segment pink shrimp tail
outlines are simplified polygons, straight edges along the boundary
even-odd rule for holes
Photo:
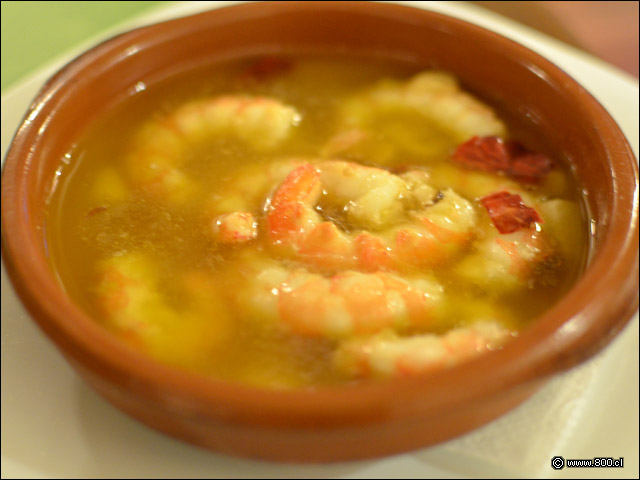
[[[307,205],[311,204],[319,196],[321,189],[320,176],[318,170],[310,164],[304,164],[292,171],[272,197],[267,216],[267,232],[271,239],[278,242],[283,242],[289,239],[293,239],[303,233],[304,219]]]

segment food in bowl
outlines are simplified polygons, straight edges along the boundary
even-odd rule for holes
[[[241,58],[190,71],[155,84],[137,84],[138,93],[119,104],[82,136],[59,169],[45,221],[51,262],[68,294],[100,323],[127,344],[163,362],[215,378],[270,388],[318,387],[419,374],[448,367],[501,347],[548,309],[572,286],[584,266],[588,247],[586,210],[576,181],[565,160],[546,148],[534,131],[466,90],[451,73],[403,62],[352,56],[291,55]]]
[[[638,176],[636,160],[620,129],[598,102],[564,72],[525,47],[473,25],[435,13],[392,4],[360,2],[259,2],[229,7],[138,29],[100,44],[64,67],[40,91],[16,134],[6,159],[2,180],[3,259],[15,288],[31,315],[82,378],[118,408],[158,430],[217,451],[288,461],[332,461],[368,458],[406,451],[446,440],[488,422],[524,401],[551,376],[587,359],[605,346],[624,326],[638,305]],[[405,81],[421,70],[435,68],[455,75],[466,90],[496,108],[499,117],[507,120],[511,139],[520,142],[525,151],[546,155],[558,168],[569,164],[583,192],[590,220],[588,257],[584,271],[564,297],[497,350],[446,369],[435,369],[426,374],[394,376],[384,381],[359,381],[308,388],[262,388],[169,366],[130,346],[98,324],[68,281],[63,291],[51,265],[51,178],[62,177],[61,162],[87,134],[85,127],[108,117],[113,106],[133,93],[139,102],[167,77],[196,67],[248,55],[340,53],[376,58],[408,59],[417,68],[387,76]],[[520,201],[499,194],[484,200],[480,215],[499,204],[520,206]],[[242,211],[234,210],[229,218],[239,225],[252,226]],[[118,175],[106,174],[107,191],[117,192]],[[517,171],[511,154],[504,163],[507,178]],[[102,205],[88,210],[80,203],[82,215],[99,215]],[[108,158],[111,148],[123,148],[104,139],[101,146]],[[124,126],[137,115],[134,107],[121,119]],[[373,166],[400,175],[403,169],[381,165]],[[140,110],[136,130],[150,119]],[[181,89],[185,101],[192,100],[189,85]],[[80,241],[67,246],[67,251],[82,251]],[[58,277],[66,278],[65,263],[59,262]],[[178,101],[163,113],[175,112],[183,102]],[[343,152],[346,161],[365,163]],[[274,70],[263,65],[252,71]],[[141,207],[140,219],[150,211]],[[79,283],[94,279],[78,277]]]

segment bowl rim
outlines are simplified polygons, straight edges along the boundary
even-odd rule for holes
[[[228,6],[135,29],[102,42],[69,62],[45,83],[27,112],[11,143],[2,174],[2,255],[13,286],[35,320],[65,354],[101,375],[126,381],[135,378],[138,383],[131,387],[146,396],[158,399],[162,397],[158,390],[175,393],[190,409],[240,421],[290,426],[352,424],[367,422],[372,412],[406,417],[415,412],[448,411],[471,399],[489,398],[504,388],[516,388],[570,367],[603,348],[625,325],[638,305],[638,168],[632,151],[620,129],[602,106],[582,87],[558,67],[531,50],[498,34],[456,18],[403,5],[352,2],[276,2],[268,5],[270,14],[286,11],[325,9],[355,11],[368,15],[404,17],[408,10],[414,15],[429,16],[446,24],[475,31],[508,49],[517,50],[558,84],[575,90],[589,116],[605,137],[612,170],[613,190],[625,194],[614,197],[609,209],[609,230],[596,255],[571,290],[554,306],[521,335],[499,350],[443,372],[362,384],[297,390],[270,390],[217,380],[161,364],[122,344],[68,299],[38,254],[38,232],[29,225],[26,178],[31,167],[31,147],[45,121],[56,114],[56,103],[64,100],[68,79],[91,66],[98,57],[112,55],[115,50],[134,41],[147,47],[159,25],[171,24],[177,36],[194,21],[205,22],[212,16],[232,14],[253,15],[253,3]],[[620,288],[603,295],[599,288],[612,282],[620,284]],[[425,399],[423,394],[436,388],[440,394]]]

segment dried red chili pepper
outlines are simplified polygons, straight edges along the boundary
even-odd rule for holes
[[[531,224],[537,222],[541,223],[542,219],[539,215],[536,210],[525,205],[519,195],[515,195],[505,191],[501,191],[482,198],[481,202],[487,211],[495,227],[501,234],[512,233],[522,228],[529,228]]]
[[[517,181],[524,183],[537,183],[552,170],[552,164],[550,159],[544,155],[539,153],[528,152],[512,158],[507,175]]]
[[[264,81],[270,78],[288,71],[292,68],[292,62],[289,60],[281,57],[273,56],[265,56],[256,60],[240,73],[240,81]]]
[[[506,143],[498,137],[480,137],[476,136],[458,146],[452,156],[452,161],[467,168],[493,173],[501,173],[522,183],[537,183],[552,170],[552,161],[543,154],[528,151],[520,143],[512,141]]]
[[[510,156],[506,146],[502,139],[498,137],[480,137],[474,136],[469,140],[459,145],[453,154],[452,160],[461,165],[468,168],[494,173],[499,172],[506,172],[509,167]]]

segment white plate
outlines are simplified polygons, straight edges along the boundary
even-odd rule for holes
[[[29,318],[12,290],[2,263],[2,292],[1,359],[2,477],[119,477],[334,478],[577,477],[638,477],[639,358],[637,314],[622,334],[600,355],[572,371],[556,377],[523,405],[481,429],[438,446],[379,460],[313,466],[280,464],[247,460],[211,453],[159,434],[124,415],[100,398],[78,377]],[[638,156],[639,84],[632,77],[588,55],[527,28],[464,2],[399,2],[455,16],[488,28],[528,46],[562,67],[592,93],[616,119]],[[188,2],[159,8],[97,37],[37,71],[2,96],[2,122],[1,139],[3,156],[28,104],[50,74],[76,54],[104,38],[125,29],[236,2]],[[568,459],[603,457],[624,457],[624,469],[551,469],[551,457],[558,455]]]

